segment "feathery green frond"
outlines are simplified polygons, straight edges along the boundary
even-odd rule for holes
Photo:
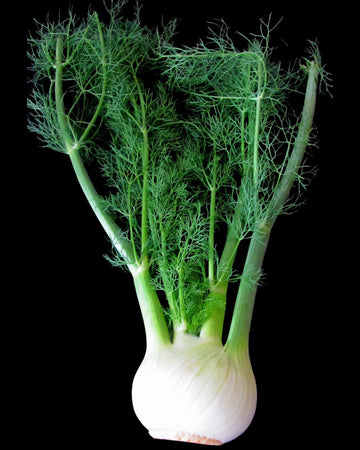
[[[107,257],[116,265],[127,266],[135,278],[141,275],[145,288],[138,291],[141,298],[146,291],[153,306],[154,320],[158,321],[160,316],[156,291],[163,291],[168,304],[165,308],[172,326],[196,334],[208,323],[207,333],[220,335],[222,326],[228,282],[236,280],[248,291],[257,281],[261,268],[245,266],[243,275],[235,276],[233,267],[238,247],[247,239],[262,239],[262,230],[268,230],[280,213],[289,211],[296,202],[289,193],[295,181],[302,185],[301,167],[305,148],[309,142],[310,122],[297,117],[288,106],[289,96],[299,91],[314,65],[324,82],[328,77],[321,65],[317,45],[311,44],[311,54],[303,67],[285,69],[272,60],[269,23],[262,22],[259,35],[244,39],[244,49],[238,49],[223,22],[213,25],[208,39],[193,47],[176,48],[171,41],[176,27],[173,21],[162,30],[153,30],[141,24],[139,10],[132,21],[122,18],[121,3],[110,6],[108,23],[101,23],[97,14],[90,11],[86,20],[79,20],[70,13],[68,20],[39,26],[37,34],[29,39],[29,55],[34,73],[32,94],[28,102],[30,111],[29,129],[38,134],[45,146],[69,155],[85,194],[114,245],[116,257]],[[89,176],[88,168],[99,170],[102,178],[93,184]],[[150,284],[146,273],[153,277]]]

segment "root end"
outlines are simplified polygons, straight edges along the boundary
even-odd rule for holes
[[[218,446],[223,444],[221,441],[211,438],[190,433],[184,432],[174,432],[162,430],[155,431],[149,431],[149,433],[153,438],[158,439],[177,441],[207,445],[214,445]]]

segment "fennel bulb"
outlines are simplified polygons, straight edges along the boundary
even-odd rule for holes
[[[71,12],[67,21],[39,26],[37,36],[29,39],[34,88],[28,103],[31,114],[29,126],[47,146],[68,156],[86,198],[111,242],[114,254],[107,257],[114,265],[127,269],[133,278],[147,338],[146,355],[134,379],[133,402],[137,416],[154,437],[218,445],[236,438],[249,426],[255,412],[257,392],[248,352],[248,343],[253,307],[271,230],[278,216],[297,205],[292,195],[294,183],[302,184],[302,163],[311,133],[319,78],[326,80],[318,49],[313,43],[301,70],[284,69],[271,59],[269,44],[270,25],[262,23],[260,37],[247,41],[243,52],[236,48],[225,27],[194,48],[178,48],[173,44],[175,23],[171,23],[161,31],[141,26],[138,15],[131,21],[121,18],[121,3],[111,5],[108,23],[102,23],[96,13],[90,11],[86,21],[78,21]],[[222,336],[228,288],[231,282],[239,283],[228,336]],[[288,97],[303,92],[303,107],[300,119],[289,114]],[[235,272],[237,251],[245,246],[247,254],[241,275]],[[103,177],[90,177],[97,170]]]
[[[132,393],[134,411],[141,422],[149,431],[150,435],[156,438],[183,441],[213,445],[220,445],[234,439],[246,430],[252,420],[255,412],[257,397],[255,380],[251,366],[247,347],[231,355],[216,339],[192,336],[181,331],[176,335],[173,343],[147,353],[134,378]]]

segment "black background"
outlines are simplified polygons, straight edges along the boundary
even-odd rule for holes
[[[332,2],[217,1],[177,1],[143,0],[142,22],[153,26],[179,16],[179,39],[191,45],[206,33],[206,21],[222,17],[232,29],[247,34],[258,31],[259,18],[284,19],[274,34],[274,45],[278,45],[277,54],[286,61],[301,57],[307,46],[307,39],[318,40],[326,69],[333,74],[333,98],[320,95],[315,117],[319,138],[319,149],[314,150],[311,160],[320,170],[306,193],[306,202],[295,215],[281,217],[275,225],[264,265],[265,278],[257,296],[250,339],[250,353],[258,387],[258,408],[252,424],[245,433],[225,447],[247,449],[266,444],[274,448],[291,449],[298,445],[323,445],[332,441],[335,434],[344,440],[348,433],[345,399],[349,363],[345,352],[346,289],[350,275],[341,249],[352,241],[353,249],[357,244],[352,232],[343,222],[350,223],[348,192],[354,189],[349,171],[355,150],[353,141],[348,141],[353,78],[351,17],[356,14],[356,3]],[[22,10],[24,87],[21,93],[24,140],[17,150],[20,176],[8,184],[8,192],[15,197],[20,192],[22,200],[21,211],[14,200],[16,246],[7,268],[18,277],[11,284],[12,301],[17,319],[13,332],[17,339],[16,378],[21,395],[14,402],[20,426],[13,437],[42,448],[83,448],[114,449],[124,445],[137,445],[155,449],[199,448],[192,444],[153,440],[134,415],[131,400],[131,382],[145,351],[145,338],[140,314],[130,276],[110,266],[102,255],[110,249],[103,232],[81,192],[66,156],[40,147],[36,137],[26,131],[25,99],[29,92],[25,40],[29,31],[34,30],[33,17],[43,22],[48,11],[55,20],[60,9],[66,16],[68,1],[54,0],[50,2],[27,2]],[[73,0],[75,14],[85,14],[90,2]],[[103,11],[102,1],[91,1],[95,9]],[[130,1],[127,10],[130,16],[134,2]]]

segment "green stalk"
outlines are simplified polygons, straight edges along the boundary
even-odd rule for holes
[[[149,182],[149,143],[146,113],[146,105],[143,93],[135,71],[132,67],[133,76],[138,92],[140,103],[141,125],[141,131],[143,136],[142,157],[142,175],[143,179],[142,188],[141,232],[141,267],[133,276],[136,291],[144,323],[146,335],[148,352],[155,347],[170,344],[170,338],[169,333],[162,308],[157,294],[154,288],[150,277],[147,250],[148,240],[149,212],[148,213]]]
[[[237,222],[240,221],[241,213],[241,199],[243,190],[241,190],[239,196],[232,223],[229,229],[227,237],[218,267],[217,281],[215,285],[213,286],[209,295],[209,300],[214,302],[217,306],[212,312],[211,316],[202,327],[201,334],[203,336],[211,336],[221,339],[222,335],[226,304],[226,299],[229,280],[239,244],[241,243],[241,238],[235,230]]]
[[[106,69],[105,46],[103,34],[101,27],[101,23],[100,22],[97,14],[95,12],[95,17],[97,24],[100,42],[102,51],[101,60],[102,68],[103,72],[102,89],[97,107],[91,119],[79,140],[78,143],[79,146],[83,144],[89,135],[91,130],[95,124],[96,120],[97,120],[104,103],[107,83]]]
[[[122,237],[121,230],[110,215],[105,212],[101,206],[102,197],[99,196],[91,180],[90,179],[79,153],[79,149],[76,147],[69,150],[68,153],[74,170],[80,185],[92,209],[113,245],[126,262],[128,260],[128,268],[132,274],[137,268],[131,247],[128,241]]]
[[[270,235],[271,227],[265,223],[262,227],[255,231],[251,239],[245,263],[242,277],[235,304],[232,320],[226,344],[226,348],[230,351],[235,352],[248,345],[248,339],[255,299],[262,265]]]
[[[149,151],[148,136],[146,127],[144,127],[143,132],[144,139],[143,150],[143,177],[142,200],[142,209],[141,232],[141,257],[143,258],[147,256],[146,254],[147,250],[146,250],[148,239],[148,187],[149,179],[148,181],[149,161]]]
[[[236,205],[231,225],[230,225],[227,236],[223,251],[220,259],[219,268],[219,273],[218,280],[221,282],[228,281],[229,277],[230,277],[235,259],[239,245],[242,239],[241,233],[239,231],[239,224],[242,218],[243,209],[245,204],[244,197],[246,194],[244,188],[240,186]]]
[[[72,149],[69,154],[72,164],[80,184],[89,203],[107,234],[115,247],[125,260],[132,261],[127,265],[133,277],[136,291],[145,327],[147,341],[150,349],[155,345],[164,345],[170,343],[169,335],[162,308],[155,290],[152,284],[147,263],[144,262],[140,265],[134,262],[131,246],[128,241],[121,238],[120,229],[110,216],[104,212],[99,205],[101,198],[97,193],[91,181],[80,157],[77,149]]]
[[[144,322],[147,344],[147,351],[151,351],[162,346],[170,344],[170,338],[166,322],[160,302],[152,283],[147,263],[143,262],[142,266],[137,270],[133,272],[133,277],[135,288],[141,311],[142,317]]]
[[[318,78],[319,74],[319,66],[317,61],[313,61],[309,63],[308,72],[308,77],[304,105],[298,132],[290,158],[283,175],[275,190],[269,209],[269,216],[273,224],[287,200],[291,189],[295,181],[304,156],[311,130],[313,118],[315,110]]]
[[[182,267],[183,263],[181,263],[180,266],[177,271],[178,273],[178,298],[179,302],[180,320],[181,324],[186,328],[186,314],[185,305],[184,290],[183,288],[184,284],[183,275],[183,271]]]
[[[259,95],[256,101],[255,131],[254,133],[253,154],[253,178],[254,186],[256,186],[258,181],[258,170],[259,148],[259,137],[260,125],[261,103],[261,98]]]
[[[100,205],[102,199],[98,194],[88,175],[79,153],[81,146],[77,140],[71,137],[70,129],[67,117],[65,113],[63,99],[63,65],[62,61],[63,45],[63,37],[57,38],[56,53],[55,93],[56,109],[60,130],[64,140],[64,144],[71,161],[78,180],[83,191],[91,207],[114,246],[120,254],[128,263],[130,271],[134,270],[133,264],[134,260],[132,252],[127,241],[121,235],[121,231],[118,226],[114,221],[111,216],[104,212]]]
[[[215,216],[216,210],[215,212],[216,202],[216,190],[214,184],[211,189],[210,209],[209,232],[209,238],[208,242],[209,248],[208,274],[210,289],[214,286],[215,278],[215,266],[214,262],[215,240]]]
[[[204,324],[201,329],[200,336],[203,337],[211,337],[217,339],[221,341],[222,337],[224,318],[225,314],[226,300],[227,289],[228,283],[226,282],[224,283],[217,283],[210,292],[208,297],[208,301],[218,306],[214,308],[210,317]]]
[[[63,96],[64,98],[63,89],[63,36],[57,37],[56,48],[56,61],[55,84],[55,93],[56,111],[61,135],[62,135],[66,149],[71,148],[74,140],[71,135],[68,122],[68,119],[65,113],[64,109]]]
[[[261,70],[263,62],[259,61],[258,66],[258,91],[256,101],[255,125],[254,135],[253,150],[253,178],[254,186],[257,186],[258,178],[258,171],[259,149],[259,139],[260,127],[261,107],[261,103],[263,94],[260,92],[262,88],[262,74]]]
[[[230,231],[220,260],[217,281],[212,287],[209,294],[209,301],[217,305],[213,310],[210,318],[206,321],[201,330],[201,336],[206,337],[215,337],[221,339],[225,314],[227,290],[229,281],[229,277],[231,273],[237,250],[240,240],[235,234],[234,232]]]
[[[139,94],[141,115],[141,130],[143,137],[142,162],[142,174],[143,178],[142,193],[142,201],[141,224],[141,258],[146,258],[148,238],[148,201],[149,169],[149,144],[146,117],[146,106],[142,90],[134,69],[133,70],[133,77]]]
[[[241,114],[241,158],[244,164],[245,164],[246,158],[245,136],[245,126],[246,114],[246,110],[244,109]]]
[[[147,340],[150,349],[155,345],[171,343],[166,323],[160,302],[151,282],[147,261],[143,261],[142,265],[136,263],[132,248],[128,241],[122,237],[120,229],[111,216],[104,211],[101,206],[102,198],[97,192],[87,172],[80,155],[81,142],[85,139],[90,130],[89,125],[95,122],[96,118],[91,121],[79,141],[71,137],[63,102],[63,91],[62,38],[58,38],[56,52],[57,63],[55,81],[55,93],[56,109],[61,132],[64,137],[64,143],[80,185],[91,207],[114,246],[120,254],[128,262],[128,267],[133,277],[136,291],[144,322]],[[147,133],[145,129],[144,134],[144,156],[145,160],[144,164],[147,168],[148,160],[148,150]],[[142,98],[142,105],[143,119],[145,111]],[[99,105],[95,113],[96,117],[100,110]]]
[[[317,62],[311,62],[309,68],[309,72],[301,121],[298,132],[291,155],[283,176],[274,194],[269,210],[269,220],[265,223],[261,224],[252,237],[244,267],[243,274],[237,296],[226,346],[232,352],[236,352],[248,345],[248,341],[255,298],[257,290],[259,278],[272,227],[275,221],[288,197],[301,164],[308,141],[315,109],[317,84],[319,69]]]
[[[180,315],[175,299],[174,292],[168,279],[168,266],[164,263],[159,263],[159,271],[164,285],[165,293],[173,319],[173,324],[174,326],[178,325]],[[161,248],[164,255],[166,254],[167,245],[163,223],[162,219],[159,217],[159,228],[161,244]],[[153,229],[155,229],[157,225],[153,224]]]
[[[129,181],[127,192],[127,206],[129,221],[129,231],[131,244],[135,262],[139,265],[140,265],[140,260],[137,253],[136,243],[134,230],[133,217],[133,213],[131,205],[131,187],[132,185]]]

